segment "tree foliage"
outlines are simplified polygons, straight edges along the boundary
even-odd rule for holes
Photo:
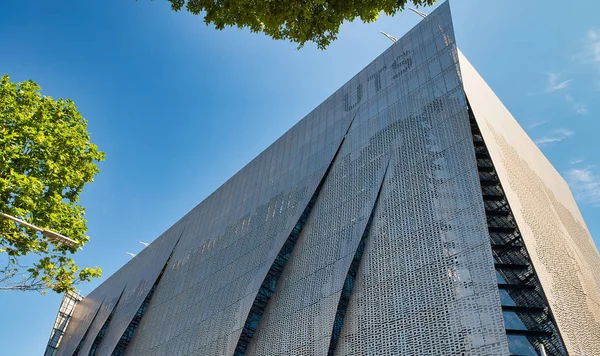
[[[60,233],[78,242],[80,247],[70,247],[49,241],[36,231],[13,222],[0,216],[0,289],[45,291],[49,289],[60,292],[74,289],[75,284],[101,275],[99,267],[80,269],[70,256],[88,241],[84,208],[78,204],[79,196],[85,183],[91,182],[98,172],[97,163],[104,159],[104,153],[91,143],[86,121],[79,112],[72,100],[55,99],[41,94],[41,87],[31,80],[18,83],[11,82],[8,75],[3,75],[0,82],[0,212],[15,216],[39,227]]]
[[[319,49],[324,49],[337,38],[341,24],[345,21],[352,21],[358,18],[365,22],[374,22],[381,12],[391,15],[404,9],[407,4],[418,6],[432,5],[436,0],[186,0],[168,0],[173,10],[178,11],[184,8],[189,12],[195,15],[203,14],[205,23],[214,25],[217,29],[221,30],[228,26],[236,26],[240,28],[247,28],[254,32],[262,32],[274,39],[289,40],[296,43],[301,47],[307,42],[315,42]]]

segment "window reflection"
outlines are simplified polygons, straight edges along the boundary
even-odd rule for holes
[[[538,354],[535,349],[535,348],[529,341],[526,336],[518,335],[508,335],[509,350],[511,355],[528,356],[537,356]]]

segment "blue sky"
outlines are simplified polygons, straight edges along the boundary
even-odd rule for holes
[[[378,32],[382,30],[399,37],[420,20],[411,12],[382,18],[373,24],[351,23],[343,26],[338,41],[322,52],[310,44],[298,52],[295,45],[237,29],[218,31],[204,25],[201,18],[170,11],[167,0],[43,1],[4,0],[0,2],[0,74],[9,73],[14,81],[33,79],[43,86],[44,95],[72,98],[88,120],[93,139],[108,155],[95,182],[85,188],[81,201],[86,207],[91,242],[75,256],[81,265],[101,266],[106,278],[131,258],[125,252],[138,252],[144,247],[138,241],[152,241],[384,50],[392,43]],[[451,5],[459,47],[572,187],[591,234],[600,245],[600,120],[600,1],[580,0],[574,8],[563,7],[564,2],[507,0],[499,1],[454,0]],[[1,292],[0,297],[2,355],[42,355],[60,302],[60,295],[13,292]],[[84,295],[90,292],[101,280],[80,287]]]

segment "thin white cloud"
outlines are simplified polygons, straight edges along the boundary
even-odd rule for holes
[[[569,163],[572,165],[576,165],[584,162],[584,160],[583,159],[579,159],[573,158],[575,159],[571,159]]]
[[[565,94],[565,100],[569,103],[571,103],[572,108],[575,112],[576,114],[581,115],[587,115],[589,112],[586,104],[575,100],[570,94]]]
[[[587,115],[589,112],[586,104],[579,102],[577,102],[573,104],[573,109],[577,115]]]
[[[554,133],[568,137],[574,134],[574,131],[562,128],[561,129],[557,129],[553,131]]]
[[[595,29],[593,28],[587,31],[583,39],[583,50],[575,57],[578,62],[583,63],[591,64],[595,65],[597,70],[600,71],[600,29]],[[600,89],[600,81],[596,80],[595,85],[597,89]]]
[[[550,122],[550,120],[542,120],[533,123],[529,125],[530,130],[531,129],[541,126]]]
[[[552,72],[548,72],[547,75],[548,81],[545,92],[550,93],[556,92],[565,89],[569,89],[569,86],[573,79],[562,80],[559,74]],[[564,93],[564,99],[571,107],[574,112],[578,115],[587,115],[589,112],[586,104],[577,100],[569,93]],[[532,128],[539,126],[547,121],[544,121],[539,124],[535,123],[529,127]]]
[[[595,62],[600,64],[600,30],[595,29],[591,29],[586,33],[585,44],[585,52],[584,54],[587,61]]]
[[[560,142],[573,135],[574,131],[569,130],[565,129],[556,129],[550,134],[546,136],[539,138],[534,141],[538,146],[547,146],[551,144]]]
[[[553,92],[559,90],[564,89],[568,87],[569,83],[573,81],[572,79],[568,79],[563,81],[560,80],[560,76],[556,73],[555,73],[549,72],[551,73],[547,73],[548,83],[547,82],[546,92]]]
[[[566,172],[566,178],[576,198],[583,202],[589,203],[593,205],[600,206],[600,177],[589,168],[585,168],[583,169],[571,169]]]

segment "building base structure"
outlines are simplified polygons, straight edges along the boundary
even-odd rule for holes
[[[55,355],[542,355],[600,355],[600,257],[567,185],[457,48],[448,3],[444,3],[106,281],[77,304]]]

